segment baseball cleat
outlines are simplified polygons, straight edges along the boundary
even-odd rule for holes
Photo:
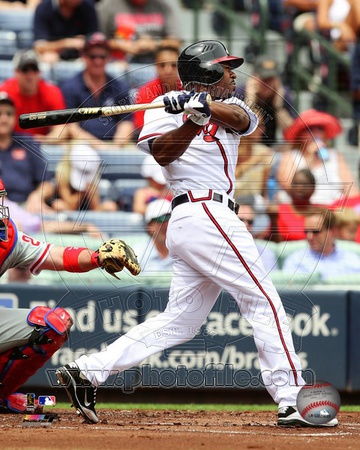
[[[338,420],[335,418],[324,424],[319,424],[311,423],[304,419],[300,414],[295,406],[286,406],[278,408],[278,420],[277,425],[285,427],[333,427],[338,425]]]
[[[56,374],[60,385],[64,387],[71,402],[76,409],[78,414],[84,417],[87,422],[94,423],[100,422],[95,410],[97,388],[90,383],[87,379],[83,377],[78,367],[75,363],[71,363],[57,369]]]

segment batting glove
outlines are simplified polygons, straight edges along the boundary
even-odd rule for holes
[[[190,114],[190,119],[198,125],[203,126],[207,124],[210,120],[211,115],[211,111],[209,106],[207,102],[207,98],[208,92],[201,92],[203,93],[198,93],[192,96],[184,105],[185,113]]]
[[[163,101],[165,105],[165,110],[167,113],[174,114],[178,114],[184,111],[184,106],[186,102],[190,99],[192,94],[188,94],[182,93],[183,94],[179,94],[171,96],[164,96]]]

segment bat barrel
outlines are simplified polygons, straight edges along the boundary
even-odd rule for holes
[[[48,111],[33,113],[29,113],[20,115],[19,120],[19,124],[22,129],[27,129],[39,127],[59,125],[59,124],[72,123],[81,121],[100,117],[102,115],[101,108],[87,108],[86,114],[83,113],[81,109],[72,109]]]

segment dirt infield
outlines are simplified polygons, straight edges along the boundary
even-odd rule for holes
[[[31,428],[23,427],[23,415],[0,415],[1,450],[13,449],[60,450],[72,449],[102,450],[119,449],[127,450],[138,449],[146,450],[179,449],[189,450],[196,449],[219,449],[223,450],[239,448],[244,449],[288,450],[314,448],[318,450],[338,449],[358,449],[360,440],[360,413],[339,412],[340,425],[335,428],[279,428],[275,422],[275,413],[267,411],[259,412],[173,411],[145,411],[141,410],[99,411],[100,422],[96,425],[87,424],[72,411],[56,409],[50,410],[59,414],[59,419],[49,427]]]

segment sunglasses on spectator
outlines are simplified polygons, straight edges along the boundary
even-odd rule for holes
[[[92,60],[99,59],[103,60],[107,59],[108,55],[106,54],[86,54],[87,57]]]
[[[314,233],[312,234],[317,234],[321,232],[323,230],[319,229],[321,230],[318,229],[314,230],[309,229],[305,229],[304,232],[305,234]]]
[[[32,72],[39,72],[39,68],[35,66],[31,65],[27,66],[26,66],[20,69],[21,72],[23,73],[27,73],[31,71]]]
[[[249,224],[249,225],[253,225],[254,221],[254,219],[243,218],[239,217],[239,219],[243,222],[245,222]]]

